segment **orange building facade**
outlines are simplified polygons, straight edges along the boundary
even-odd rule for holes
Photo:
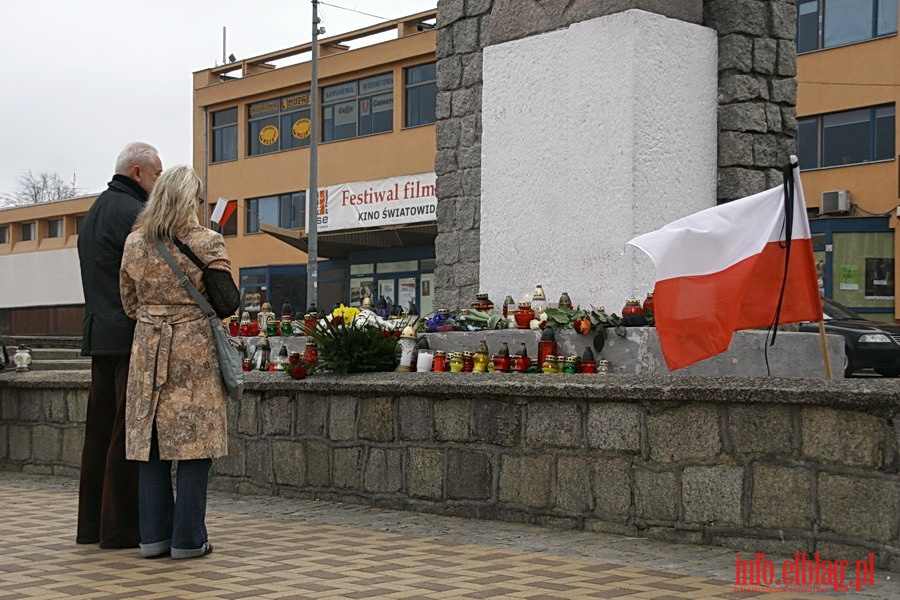
[[[28,205],[0,210],[0,335],[33,335],[46,334],[72,336],[81,336],[84,302],[81,285],[77,246],[78,233],[83,218],[98,196],[94,195],[66,200]]]
[[[317,183],[318,306],[329,310],[335,303],[359,304],[366,293],[400,310],[430,310],[433,291],[434,239],[436,232],[436,202],[434,186],[436,72],[434,10],[342,35],[319,39],[318,73],[319,129]],[[220,198],[231,202],[234,211],[222,229],[243,298],[243,309],[252,313],[268,300],[276,312],[287,302],[295,313],[307,309],[307,264],[310,167],[312,44],[294,47],[194,73],[194,166],[206,183],[208,203],[203,212],[211,217]]]
[[[823,294],[876,319],[890,321],[900,318],[900,309],[895,299],[895,283],[900,270],[900,162],[897,155],[898,128],[895,114],[900,92],[900,48],[897,0],[798,0],[797,92],[798,150],[803,187],[810,213]]]

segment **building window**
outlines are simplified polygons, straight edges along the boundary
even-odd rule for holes
[[[238,117],[237,108],[235,107],[212,113],[212,162],[217,162],[228,161],[237,159],[237,125]]]
[[[897,33],[898,11],[898,0],[797,0],[797,25],[796,46],[799,53],[807,52],[854,43]]]
[[[323,88],[322,101],[322,140],[326,142],[391,131],[393,127],[393,73],[386,73],[381,75],[348,82]]]
[[[405,96],[405,126],[410,127],[434,123],[437,92],[436,75],[436,63],[431,63],[406,69]]]
[[[287,229],[300,229],[305,228],[305,191],[252,199],[247,200],[247,233],[256,233],[260,232],[259,225],[262,223]]]
[[[9,230],[8,226],[2,226],[0,229],[0,244],[9,244]]]
[[[895,145],[895,105],[883,105],[875,107],[799,118],[797,143],[801,170],[894,159]]]
[[[34,221],[29,223],[23,223],[21,226],[21,241],[32,241],[36,239],[36,229]]]
[[[47,238],[58,238],[63,236],[63,219],[51,219],[47,221],[48,229]]]
[[[252,156],[296,148],[309,146],[311,121],[310,116],[311,97],[309,92],[265,101],[248,105],[248,153]]]
[[[84,221],[86,215],[79,215],[75,217],[75,231],[76,235],[80,235],[83,229],[83,225]]]

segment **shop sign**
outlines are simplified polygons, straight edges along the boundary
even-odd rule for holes
[[[311,121],[307,118],[301,118],[294,122],[292,129],[293,136],[298,139],[305,139],[309,137],[311,129]]]
[[[356,182],[321,188],[319,192],[320,198],[318,213],[317,231],[333,231],[435,221],[437,200],[435,194],[436,175],[432,172],[406,176],[401,176],[380,180]]]
[[[261,129],[258,136],[259,141],[262,145],[269,146],[275,143],[278,139],[279,135],[278,128],[272,125],[268,125]]]

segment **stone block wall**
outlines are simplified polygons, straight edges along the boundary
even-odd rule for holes
[[[391,373],[343,377],[318,375],[296,383],[277,374],[251,373],[243,401],[229,403],[229,456],[215,461],[212,487],[241,493],[320,498],[392,508],[655,538],[684,543],[722,545],[744,552],[779,554],[814,551],[831,558],[858,559],[873,551],[879,566],[900,571],[899,381],[891,380],[758,379],[645,376],[418,374]],[[76,374],[61,374],[55,388],[31,374],[0,374],[0,469],[76,476],[88,383]]]
[[[717,31],[719,38],[719,79],[718,198],[720,202],[751,195],[782,183],[781,167],[795,150],[796,118],[796,51],[794,43],[796,28],[796,6],[793,0],[704,0],[704,24]]]
[[[88,387],[83,383],[84,376],[75,374],[70,377],[75,380],[55,385],[38,383],[36,387],[4,387],[0,381],[0,468],[19,470],[40,474],[78,477],[80,467],[88,400]],[[35,372],[25,374],[29,377],[42,377]],[[63,376],[64,380],[71,378]]]

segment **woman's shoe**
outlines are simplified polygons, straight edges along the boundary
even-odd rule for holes
[[[213,546],[207,541],[201,549],[193,550],[187,550],[172,548],[171,553],[171,557],[174,559],[187,559],[200,557],[209,554],[213,551]]]

